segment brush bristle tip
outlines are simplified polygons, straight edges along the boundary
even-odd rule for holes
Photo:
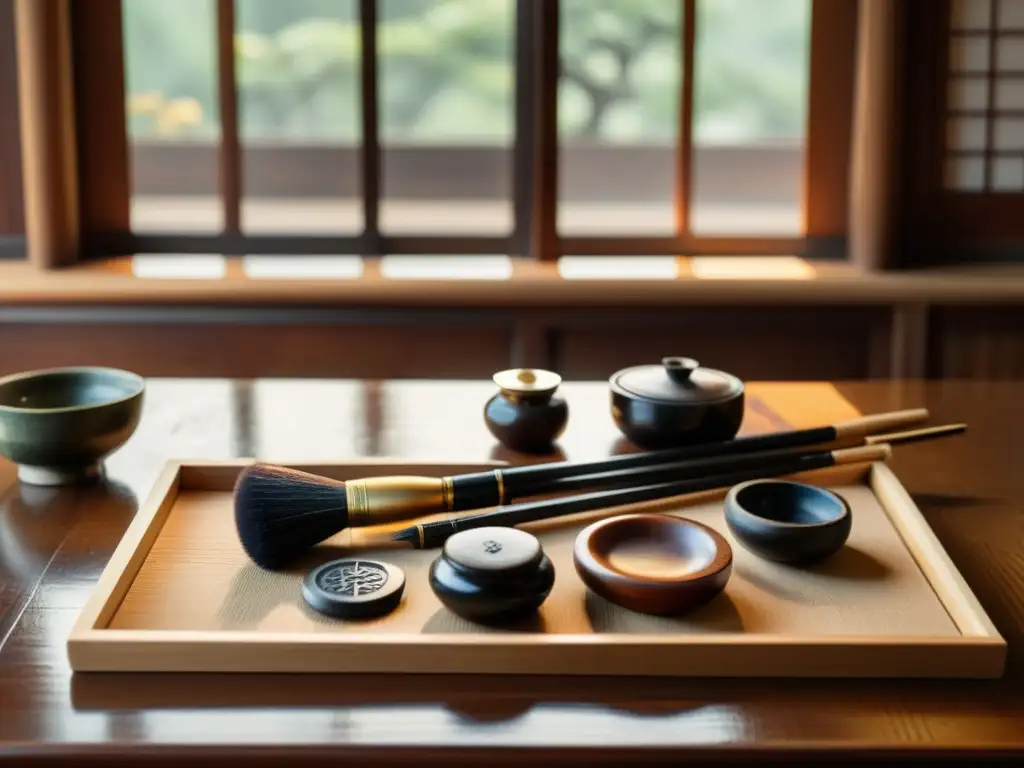
[[[412,543],[418,541],[419,537],[417,529],[414,527],[401,530],[392,535],[392,540],[397,542]]]

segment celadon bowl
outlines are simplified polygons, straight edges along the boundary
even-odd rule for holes
[[[18,373],[0,379],[0,454],[17,465],[19,481],[34,485],[67,485],[101,474],[103,460],[119,448],[132,436],[140,420],[145,384],[143,378],[128,371],[98,367],[64,367]]]

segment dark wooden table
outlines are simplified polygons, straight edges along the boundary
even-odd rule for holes
[[[97,486],[56,491],[20,486],[11,465],[0,461],[0,756],[32,756],[45,761],[169,760],[200,751],[257,762],[300,761],[421,764],[431,760],[452,764],[513,761],[614,763],[638,760],[749,759],[752,753],[785,757],[865,758],[881,752],[995,757],[1024,750],[1024,383],[856,383],[835,385],[862,413],[925,405],[937,421],[967,421],[971,431],[960,439],[899,450],[893,466],[1010,646],[1007,674],[999,681],[757,681],[400,677],[109,675],[71,677],[65,651],[66,636],[101,571],[165,459],[254,456],[271,461],[336,460],[362,455],[388,455],[431,460],[501,458],[479,415],[492,389],[489,382],[432,382],[157,380],[150,382],[143,422],[129,444],[109,460],[107,481]],[[564,384],[573,414],[561,448],[572,460],[604,455],[617,447],[603,383]],[[786,396],[802,398],[802,384]]]

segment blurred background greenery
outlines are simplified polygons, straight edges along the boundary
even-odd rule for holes
[[[379,0],[379,73],[381,134],[384,142],[510,145],[514,128],[514,0]],[[246,141],[359,142],[359,30],[356,0],[237,0],[236,49],[241,132]],[[562,0],[561,37],[562,75],[559,88],[559,127],[562,138],[626,144],[672,144],[678,134],[682,3],[677,0]],[[804,133],[809,43],[810,0],[699,0],[694,81],[694,140],[700,144],[740,144],[801,141]],[[138,138],[215,138],[218,132],[214,0],[124,0],[130,132]]]

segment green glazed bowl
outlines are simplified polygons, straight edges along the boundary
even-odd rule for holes
[[[34,485],[66,485],[99,475],[105,458],[123,445],[132,436],[139,422],[145,386],[143,378],[127,371],[96,367],[68,367],[25,372],[0,378],[0,454],[18,466],[18,477],[22,482]]]

